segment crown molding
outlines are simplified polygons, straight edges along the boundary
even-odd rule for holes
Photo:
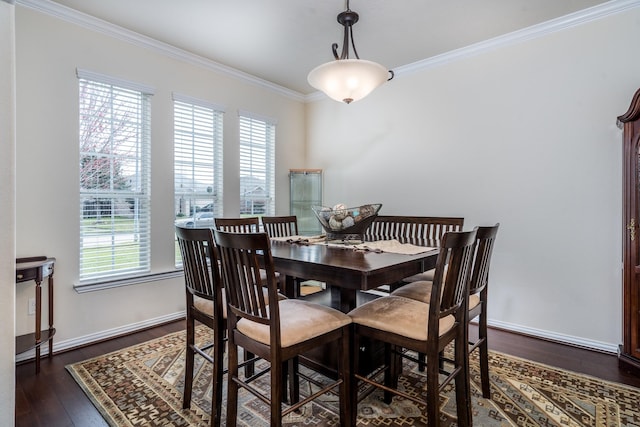
[[[477,55],[489,51],[539,38],[553,33],[584,24],[640,6],[640,0],[611,0],[611,1],[548,21],[474,44],[402,66],[394,68],[395,78]]]
[[[129,43],[158,52],[172,58],[204,68],[274,92],[299,102],[312,102],[327,98],[321,91],[305,95],[233,68],[115,25],[48,0],[15,0],[15,4],[36,10],[46,14]],[[640,6],[640,0],[611,0],[611,1],[574,13],[481,42],[405,65],[394,68],[395,79],[417,72],[478,55],[485,52],[531,40],[629,10]]]
[[[48,0],[16,0],[17,5],[26,7],[54,17],[132,44],[143,48],[148,49],[178,60],[210,70],[274,92],[299,102],[304,102],[304,95],[300,93],[233,68],[219,63],[140,34]]]

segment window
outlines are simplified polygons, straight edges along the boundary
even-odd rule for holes
[[[213,218],[222,215],[222,171],[223,121],[224,108],[213,104],[183,96],[174,94],[174,164],[175,224],[189,227],[213,227]],[[176,241],[176,266],[181,264],[180,252]]]
[[[250,113],[240,112],[239,122],[240,142],[240,214],[246,216],[275,215],[275,131],[276,125],[274,120],[257,117]]]
[[[78,69],[79,85],[79,117],[80,239],[80,283],[97,282],[109,279],[137,276],[150,271],[150,98],[153,90],[132,83],[120,81]]]

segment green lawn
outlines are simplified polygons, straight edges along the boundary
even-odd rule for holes
[[[129,240],[119,243],[112,244],[110,240],[112,236],[135,234],[137,230],[136,224],[132,218],[108,217],[101,218],[89,218],[83,219],[81,225],[84,236],[90,239],[105,235],[105,241],[98,240],[84,247],[81,262],[81,271],[88,276],[97,275],[101,273],[134,270],[145,264],[145,260],[140,258],[140,242]],[[116,265],[118,270],[113,270]]]

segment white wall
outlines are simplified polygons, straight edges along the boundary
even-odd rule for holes
[[[12,2],[0,1],[0,75],[4,76],[0,79],[0,145],[2,152],[0,159],[0,205],[2,209],[2,226],[0,232],[0,301],[0,350],[0,425],[9,426],[14,424],[15,402],[15,354],[14,315],[15,289],[13,285],[15,278],[15,181],[14,177],[15,165],[15,93],[14,89],[15,77],[15,7]]]
[[[616,126],[616,117],[627,110],[632,95],[640,85],[640,62],[636,53],[640,32],[640,8],[634,9],[532,40],[470,56],[421,71],[398,76],[365,99],[348,106],[326,99],[307,105],[308,166],[325,169],[325,204],[341,202],[351,206],[369,202],[383,202],[382,214],[464,216],[466,228],[500,222],[491,276],[489,316],[494,325],[614,351],[621,340],[621,133]]]
[[[45,255],[56,257],[55,327],[54,350],[94,337],[123,330],[130,326],[170,317],[184,310],[183,279],[167,280],[80,294],[72,288],[78,280],[79,233],[78,228],[79,190],[78,171],[78,81],[75,73],[76,67],[152,86],[156,89],[152,101],[152,271],[156,273],[174,270],[173,199],[173,135],[171,95],[173,91],[226,106],[224,122],[224,193],[225,215],[231,216],[239,214],[239,181],[237,117],[240,109],[275,118],[278,122],[276,150],[277,184],[277,213],[288,213],[288,168],[303,167],[304,109],[303,102],[255,83],[250,83],[213,70],[207,64],[200,66],[154,48],[147,48],[138,43],[132,43],[58,19],[19,5],[16,10],[17,98],[17,256]],[[33,287],[25,286],[19,289],[17,296],[17,333],[30,330],[33,318],[27,316],[27,298],[32,295]]]
[[[153,272],[167,271],[173,267],[172,204],[172,90],[225,105],[225,216],[238,214],[237,109],[248,110],[278,119],[277,178],[277,213],[288,213],[288,168],[316,167],[325,169],[325,203],[384,203],[382,214],[462,215],[469,229],[477,224],[502,223],[492,271],[490,315],[493,324],[613,351],[621,339],[621,214],[621,133],[615,126],[616,116],[625,112],[633,92],[640,86],[640,66],[633,44],[640,34],[638,8],[532,40],[461,59],[414,73],[406,73],[350,107],[327,100],[307,104],[273,91],[153,50],[74,25],[19,5],[16,11],[17,118],[17,256],[43,255],[56,256],[56,343],[63,344],[177,314],[184,308],[181,280],[175,279],[83,294],[73,291],[78,269],[77,190],[77,67],[154,86],[156,90],[152,103],[153,173]],[[27,300],[33,288],[21,287],[17,295],[16,333],[30,331],[32,319],[26,315]]]

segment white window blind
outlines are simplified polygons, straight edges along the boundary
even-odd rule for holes
[[[223,119],[224,111],[222,107],[174,94],[174,164],[175,224],[187,227],[213,227],[213,218],[222,216],[223,174],[222,158],[223,136]],[[176,244],[176,266],[181,264],[180,251]]]
[[[275,137],[276,127],[275,122],[246,113],[241,112],[239,119],[240,149],[240,215],[252,216],[275,215]]]
[[[132,85],[122,87],[107,79],[100,81],[89,79],[86,73],[78,70],[79,84],[80,218],[80,284],[137,276],[150,272],[150,94]]]

